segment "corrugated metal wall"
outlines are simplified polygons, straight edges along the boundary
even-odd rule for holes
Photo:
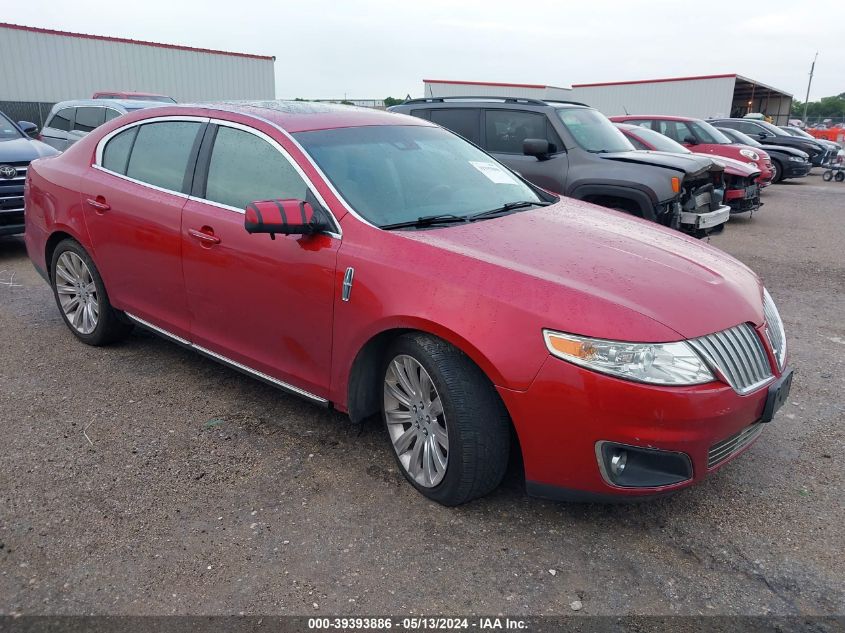
[[[102,90],[125,90],[166,94],[182,102],[230,99],[275,99],[274,61],[268,59],[212,53],[14,29],[0,26],[0,57],[3,61],[0,73],[0,101],[48,102],[91,97],[94,92]]]
[[[572,96],[574,100],[589,104],[608,116],[631,114],[659,114],[685,116],[704,118],[730,116],[735,81],[735,77],[722,77],[717,78],[595,86],[573,86]]]
[[[468,84],[444,82],[424,82],[424,97],[433,97],[477,96],[530,98],[539,99],[559,99],[564,100],[573,99],[571,89],[549,86],[538,87],[489,84]]]

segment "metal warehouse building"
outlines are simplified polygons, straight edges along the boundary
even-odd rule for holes
[[[203,49],[102,36],[79,34],[10,24],[0,23],[0,59],[4,60],[0,80],[0,109],[16,120],[25,119],[41,124],[53,103],[67,99],[89,98],[97,91],[128,91],[164,94],[184,102],[232,99],[275,99],[274,57]]]
[[[734,73],[717,75],[603,83],[573,84],[570,98],[589,104],[609,116],[626,114],[659,114],[688,116],[701,118],[734,116],[741,117],[749,113],[762,113],[772,117],[776,124],[785,125],[788,121],[793,95]]]
[[[572,99],[570,88],[531,84],[498,83],[470,81],[423,79],[424,97],[445,97],[468,96],[482,97],[489,96],[543,99],[558,99],[563,100]]]

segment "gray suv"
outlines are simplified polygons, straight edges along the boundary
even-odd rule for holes
[[[730,214],[730,208],[724,204],[723,167],[708,157],[636,150],[626,138],[602,113],[582,103],[516,98],[472,97],[445,97],[410,100],[389,110],[424,118],[449,129],[480,147],[534,184],[550,191],[636,215],[699,237],[722,229]]]
[[[88,99],[84,100],[63,101],[55,104],[48,115],[45,125],[41,132],[40,140],[58,150],[63,151],[101,125],[123,114],[140,109],[165,105],[157,102],[114,99]]]

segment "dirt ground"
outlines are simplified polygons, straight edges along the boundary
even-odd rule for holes
[[[29,264],[21,238],[0,238],[0,614],[467,614],[569,614],[576,599],[584,614],[845,614],[845,485],[845,363],[845,184],[825,183],[815,175],[765,190],[765,205],[752,219],[739,217],[711,242],[747,263],[763,277],[784,316],[796,378],[790,400],[750,451],[701,485],[666,499],[635,505],[574,505],[527,498],[516,472],[490,497],[453,510],[430,503],[405,483],[395,467],[384,432],[375,423],[356,430],[344,417],[282,393],[149,334],[138,331],[127,343],[105,349],[79,344],[62,323],[48,287]]]

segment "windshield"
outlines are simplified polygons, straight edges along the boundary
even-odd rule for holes
[[[737,143],[746,145],[757,148],[763,148],[762,144],[743,133],[737,130],[732,129],[724,134],[728,134],[735,139]]]
[[[690,126],[700,143],[713,144],[731,144],[732,142],[728,137],[714,127],[710,123],[703,121],[689,121],[688,125]]]
[[[23,136],[18,129],[4,114],[0,113],[0,141],[11,140],[20,138]]]
[[[801,137],[810,139],[815,140],[815,138],[811,135],[805,131],[799,128],[793,127],[789,127],[785,128],[780,128],[788,134],[795,137]]]
[[[370,222],[379,226],[412,221],[424,216],[447,214],[465,216],[499,207],[512,202],[545,203],[534,190],[489,156],[459,137],[441,128],[424,126],[395,126],[391,125],[331,129],[298,133],[294,135],[356,212]]]
[[[754,122],[761,126],[766,130],[772,134],[783,137],[786,136],[791,136],[779,128],[765,121],[758,121],[760,120]]]
[[[633,134],[657,151],[688,154],[693,153],[677,142],[658,132],[643,126],[638,126],[636,130],[631,130]]]
[[[580,147],[590,152],[619,152],[635,150],[635,148],[619,129],[602,114],[595,110],[588,108],[560,108],[556,110],[558,116]]]

